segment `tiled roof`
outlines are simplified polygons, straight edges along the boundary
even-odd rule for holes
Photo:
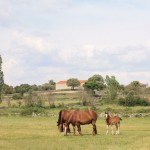
[[[58,84],[66,84],[66,81],[60,81],[58,82],[56,83]]]
[[[148,100],[150,103],[150,97],[149,95]]]
[[[79,80],[80,83],[84,83],[88,81],[87,80]]]
[[[63,80],[56,83],[57,84],[66,84],[67,80]],[[84,83],[88,80],[79,80],[80,83]]]

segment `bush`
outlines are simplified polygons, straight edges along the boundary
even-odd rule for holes
[[[12,104],[11,107],[13,108],[17,108],[17,105],[16,104]]]
[[[58,103],[58,107],[60,108],[64,108],[65,106],[63,102],[62,103]]]
[[[137,110],[137,113],[149,113],[150,111],[150,109],[146,109],[142,108],[143,109]]]
[[[149,102],[145,99],[143,99],[139,97],[135,96],[129,97],[128,96],[125,98],[121,98],[118,100],[118,104],[124,106],[148,106],[149,104]]]
[[[82,100],[81,103],[81,105],[86,106],[88,106],[89,102],[86,101],[88,100]]]
[[[106,110],[104,111],[109,112],[113,112],[113,109],[109,107],[108,107],[104,109]]]
[[[56,108],[55,103],[53,102],[51,103],[50,104],[50,108]]]
[[[90,98],[91,98],[88,94],[88,93],[82,90],[80,90],[77,94],[77,96],[79,100],[81,105],[86,106]]]
[[[44,102],[41,98],[40,96],[39,96],[35,93],[30,92],[29,94],[24,97],[24,102],[26,107],[42,107]]]
[[[22,103],[22,101],[19,101],[17,102],[19,107],[21,107]]]
[[[97,109],[94,105],[90,107],[90,109],[96,111]]]
[[[11,101],[9,100],[7,100],[7,103],[8,107],[11,107]]]
[[[34,107],[26,107],[21,111],[21,115],[32,115],[33,112],[38,114],[39,113],[45,113],[45,112],[44,108]]]
[[[22,99],[22,98],[21,94],[14,94],[12,97],[12,99],[16,100],[21,99]]]

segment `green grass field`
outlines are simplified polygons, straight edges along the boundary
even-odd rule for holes
[[[56,125],[57,117],[31,117],[11,116],[5,117],[7,116],[1,116],[0,119],[1,120],[0,127],[0,150],[134,150],[132,149],[141,150],[150,150],[150,117],[144,118],[122,118],[121,126],[120,135],[111,135],[111,131],[106,137],[105,133],[106,129],[105,120],[101,118],[98,118],[97,125],[98,135],[94,136],[91,135],[92,131],[92,125],[87,125],[81,126],[82,130],[83,136],[73,136],[73,134],[66,136],[59,132]]]

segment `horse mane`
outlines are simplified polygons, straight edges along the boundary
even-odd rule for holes
[[[60,110],[57,123],[57,126],[59,126],[61,122],[61,115],[63,110]]]

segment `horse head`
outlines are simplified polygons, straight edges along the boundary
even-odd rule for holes
[[[108,119],[109,115],[109,113],[107,112],[105,112],[105,118]]]
[[[59,113],[58,119],[57,123],[58,129],[60,132],[63,132],[63,123],[61,122],[62,118],[61,120],[62,116],[61,117],[62,111],[62,109]]]

